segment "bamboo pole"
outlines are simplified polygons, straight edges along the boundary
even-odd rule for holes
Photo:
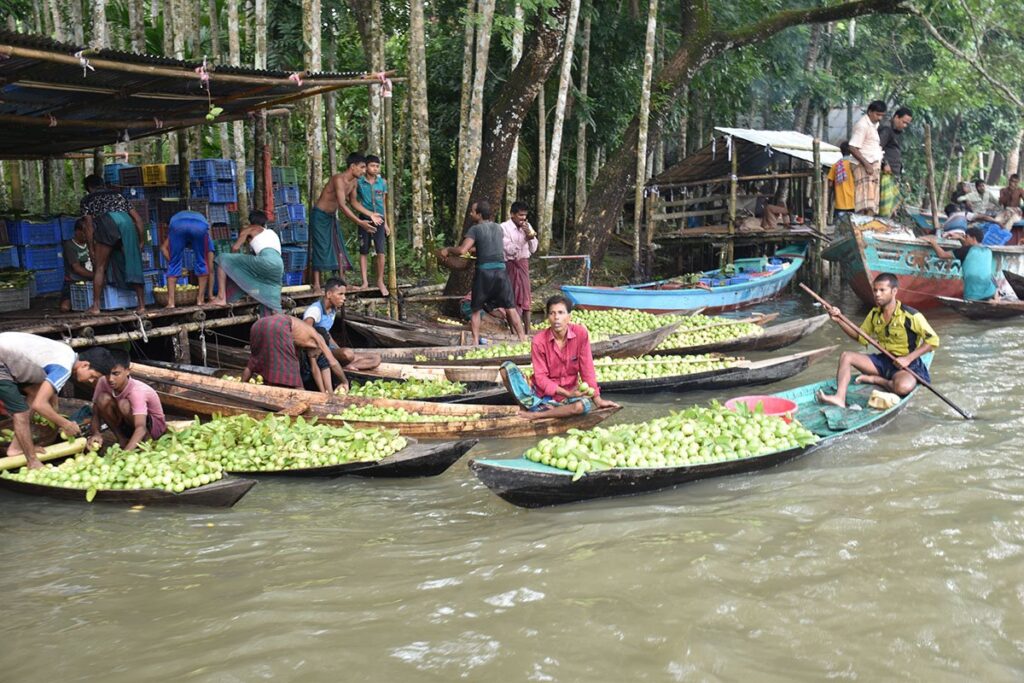
[[[738,185],[738,159],[739,155],[737,146],[733,144],[731,150],[731,174],[729,178],[730,185],[728,234],[730,239],[726,247],[727,261],[730,264],[734,262],[734,244],[731,238],[734,236],[736,231],[737,201]]]
[[[11,207],[13,210],[20,211],[24,209],[24,202],[21,173],[21,164],[16,161],[7,165],[10,176],[10,189]]]
[[[144,335],[142,331],[138,330],[87,337],[74,337],[66,342],[73,348],[79,348],[128,342],[148,338],[174,336],[179,334],[198,331],[251,323],[258,319],[257,313],[253,313],[202,322],[183,323],[147,330]]]
[[[729,182],[733,176],[723,176],[723,177],[690,181],[679,183],[659,183],[659,189],[663,190],[706,185],[711,185]],[[802,178],[810,176],[810,172],[805,171],[803,172],[758,174],[746,176],[738,176],[736,181],[769,180],[796,178]]]
[[[931,214],[933,230],[937,234],[940,229],[938,214],[938,207],[936,198],[935,175],[932,146],[931,125],[926,123],[924,126],[924,141],[926,158],[927,174],[927,188]]]
[[[394,166],[393,113],[393,101],[391,89],[386,87],[383,92],[384,104],[384,126],[385,158],[392,181],[389,188],[385,219],[391,231],[391,235],[387,240],[388,260],[389,315],[392,319],[399,320],[398,286],[397,281],[396,258],[396,249],[397,227],[394,222],[395,212],[395,206],[400,177],[400,170]]]
[[[820,139],[816,137],[813,141],[812,161],[814,168],[812,184],[812,205],[813,215],[819,231],[824,231],[823,182],[821,163],[821,156]],[[813,285],[816,290],[820,289],[822,272],[821,251],[820,241],[814,240],[811,244],[812,276]]]

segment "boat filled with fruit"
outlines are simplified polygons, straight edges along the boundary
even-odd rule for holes
[[[564,436],[546,439],[516,459],[471,459],[469,466],[476,476],[495,493],[512,504],[523,507],[537,507],[655,491],[706,478],[750,472],[773,467],[830,444],[843,437],[879,428],[895,418],[913,396],[913,392],[891,407],[872,408],[871,396],[875,389],[869,385],[852,385],[848,393],[848,409],[822,405],[815,400],[818,391],[834,392],[835,381],[831,379],[753,400],[753,410],[742,403],[734,410],[718,403],[694,407],[641,423],[622,424],[587,431],[573,430]],[[780,398],[788,407],[784,414],[772,415],[757,406],[773,403]]]

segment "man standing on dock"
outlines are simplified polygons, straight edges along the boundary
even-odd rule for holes
[[[879,139],[883,152],[882,174],[880,180],[880,200],[879,215],[886,217],[891,216],[899,206],[900,198],[900,190],[899,185],[903,169],[901,140],[904,130],[910,125],[912,118],[912,111],[906,107],[900,107],[895,112],[887,125],[879,126],[878,131]]]
[[[860,328],[855,328],[843,321],[840,310],[836,307],[828,307],[827,312],[849,337],[866,345],[862,332],[871,336],[896,359],[895,363],[885,354],[869,354],[846,351],[841,354],[837,374],[837,391],[832,396],[819,391],[819,402],[845,408],[848,388],[854,368],[860,372],[856,383],[877,385],[900,396],[906,396],[916,387],[917,381],[907,368],[929,382],[929,372],[921,357],[939,346],[939,338],[922,314],[915,309],[903,305],[898,299],[898,278],[890,273],[881,273],[873,280],[873,292],[876,305],[868,314]]]
[[[512,286],[516,308],[520,313],[525,331],[529,333],[532,298],[529,265],[529,257],[536,252],[539,244],[536,233],[528,221],[528,207],[524,202],[514,201],[511,206],[508,220],[501,224],[506,271]]]
[[[80,211],[83,217],[93,265],[93,302],[88,314],[99,315],[109,266],[111,284],[122,289],[133,288],[137,296],[137,312],[145,312],[143,266],[141,252],[145,239],[143,219],[119,192],[107,188],[102,177],[90,174],[85,180],[86,196],[80,201]]]
[[[857,162],[853,166],[855,186],[855,208],[857,213],[867,215],[876,215],[879,211],[881,162],[884,156],[877,128],[886,111],[885,101],[878,100],[870,103],[865,114],[855,125],[850,139],[848,143],[850,152]]]
[[[450,255],[461,256],[476,247],[477,261],[472,287],[471,310],[471,327],[474,346],[480,343],[481,316],[484,310],[492,310],[499,307],[504,309],[512,327],[520,342],[527,341],[520,316],[516,309],[513,291],[508,276],[504,259],[503,232],[501,226],[492,220],[493,212],[489,202],[480,200],[473,203],[470,210],[470,217],[475,223],[466,233],[464,240],[458,247],[441,249],[442,259]]]

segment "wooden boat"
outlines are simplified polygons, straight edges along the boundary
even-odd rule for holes
[[[843,414],[844,426],[831,429],[822,405],[816,402],[816,393],[820,390],[832,391],[836,387],[834,381],[828,380],[773,394],[795,401],[799,406],[796,418],[822,439],[811,446],[778,451],[755,457],[723,462],[676,467],[652,468],[617,468],[589,473],[573,482],[573,473],[531,461],[524,457],[513,459],[472,459],[469,463],[470,470],[493,492],[514,505],[531,508],[655,491],[702,479],[756,471],[776,466],[817,450],[822,449],[851,434],[864,433],[880,428],[895,418],[908,404],[913,392],[892,408],[885,410],[870,409],[866,405],[873,386],[852,384],[848,394],[848,404],[863,406],[861,411],[846,410]]]
[[[845,218],[837,224],[836,234],[830,246],[822,252],[823,257],[840,265],[844,278],[848,280],[859,298],[867,305],[875,306],[871,283],[876,276],[884,272],[893,273],[899,279],[900,300],[905,305],[920,309],[934,308],[942,304],[937,297],[963,298],[963,283],[959,260],[953,259],[941,259],[935,253],[930,243],[918,238],[911,229],[885,219],[854,215]],[[986,246],[990,248],[995,258],[997,270],[1024,274],[1024,246]],[[939,244],[948,250],[959,248],[959,242],[940,239]]]
[[[502,357],[465,359],[457,357],[469,351],[481,348],[470,345],[462,346],[442,346],[381,349],[354,349],[355,352],[374,353],[380,355],[382,362],[424,365],[466,366],[497,366],[506,361],[526,364],[530,362],[530,353]],[[661,328],[632,334],[616,336],[591,343],[593,357],[609,357],[620,358],[641,356],[650,352],[663,342],[677,330],[679,323],[674,323]]]
[[[456,461],[479,442],[475,439],[466,439],[438,444],[426,444],[412,443],[400,451],[379,461],[367,462],[354,462],[322,467],[291,469],[276,471],[232,471],[231,474],[247,476],[331,477],[348,475],[371,478],[404,478],[437,476],[448,470]]]
[[[118,503],[125,505],[150,505],[173,506],[189,505],[215,507],[231,507],[247,493],[257,482],[249,479],[227,476],[214,482],[178,493],[167,492],[161,489],[142,489],[122,490],[108,489],[98,490],[92,502]],[[65,500],[86,502],[86,489],[59,487],[17,481],[4,477],[0,477],[0,488],[21,494]]]
[[[1024,276],[1011,271],[1003,271],[1003,274],[1007,282],[1014,292],[1019,300],[1024,301]]]
[[[393,428],[405,436],[436,440],[489,437],[510,438],[543,436],[560,433],[573,428],[588,429],[598,424],[619,409],[611,408],[592,411],[588,414],[559,419],[547,418],[528,420],[519,417],[519,410],[516,406],[436,403],[431,402],[335,396],[295,389],[247,384],[134,363],[132,369],[134,375],[150,384],[157,392],[164,406],[186,415],[197,415],[206,417],[246,414],[260,419],[273,410],[294,415],[296,407],[304,417],[316,417],[328,424],[347,424],[357,427]],[[340,413],[351,405],[370,405],[403,409],[422,414],[447,416],[451,421],[411,422],[341,420],[328,417]]]
[[[774,298],[788,285],[804,262],[804,249],[787,247],[778,251],[775,256],[784,261],[783,267],[774,272],[742,274],[729,278],[724,286],[713,286],[709,289],[691,288],[681,288],[670,281],[662,281],[619,287],[595,287],[564,285],[561,289],[578,307],[588,309],[624,308],[653,312],[686,311],[703,308],[710,313],[734,310]],[[702,274],[708,279],[715,279],[719,271],[708,271]]]
[[[726,353],[745,351],[773,351],[790,345],[821,328],[828,320],[827,314],[814,317],[790,321],[765,327],[761,335],[750,335],[713,343],[693,345],[684,347],[658,348],[654,352],[663,355],[686,355],[717,352]]]
[[[944,297],[940,296],[936,298],[943,304],[971,320],[996,319],[1006,319],[1024,316],[1024,301],[1005,301],[997,303],[990,301],[969,301],[957,298]]]

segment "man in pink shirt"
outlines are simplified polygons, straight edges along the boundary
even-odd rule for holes
[[[527,384],[522,374],[513,363],[502,365],[502,375],[507,387],[525,409],[521,416],[527,419],[569,416],[588,412],[593,408],[618,408],[617,404],[601,397],[594,366],[588,331],[584,326],[571,323],[571,302],[558,293],[547,300],[546,309],[550,326],[533,337],[531,349],[533,376],[532,385]],[[581,391],[581,381],[588,386]]]
[[[166,431],[166,421],[158,395],[150,386],[130,376],[130,359],[126,352],[113,349],[114,363],[109,374],[99,379],[94,390],[92,432],[88,443],[89,447],[97,447],[104,442],[100,431],[101,425],[105,422],[123,450],[134,450],[142,440],[160,438]]]
[[[528,207],[524,202],[514,201],[510,209],[510,219],[501,224],[503,236],[503,247],[506,270],[512,285],[515,303],[523,322],[524,328],[528,333],[530,327],[530,311],[532,303],[530,275],[529,270],[529,258],[538,249],[538,240],[535,232],[527,219]]]

